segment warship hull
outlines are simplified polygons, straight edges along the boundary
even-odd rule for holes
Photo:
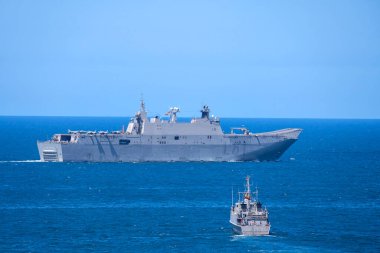
[[[210,111],[208,106],[203,106],[201,118],[194,118],[189,122],[177,122],[177,115],[179,108],[173,106],[167,114],[171,116],[169,120],[161,119],[157,116],[149,118],[145,109],[145,104],[141,100],[140,109],[130,121],[125,131],[124,127],[119,131],[69,131],[65,134],[54,134],[51,140],[43,141],[37,141],[38,148],[41,161],[72,162],[135,162],[208,161],[270,161],[277,160],[297,139],[302,130],[297,128],[289,128],[270,132],[253,134],[245,127],[231,128],[231,133],[226,134],[222,130],[219,118],[209,115]]]
[[[75,162],[171,162],[180,161],[184,162],[189,161],[221,161],[273,161],[278,160],[283,153],[297,140],[294,139],[287,139],[276,142],[266,143],[240,144],[214,144],[210,145],[202,144],[184,144],[180,145],[176,144],[157,145],[147,144],[123,145],[116,144],[109,141],[105,142],[98,139],[92,143],[81,144],[79,143],[69,143],[37,142],[40,157],[42,161]]]
[[[250,226],[240,226],[231,222],[230,223],[232,224],[232,228],[234,233],[240,235],[248,236],[252,236],[269,235],[270,227],[270,225],[266,225]]]

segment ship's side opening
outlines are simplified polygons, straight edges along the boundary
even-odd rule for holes
[[[119,141],[119,145],[128,145],[130,142],[130,140],[128,139],[120,139]]]

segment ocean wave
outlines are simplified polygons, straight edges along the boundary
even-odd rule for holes
[[[0,163],[35,163],[42,162],[44,161],[38,160],[10,160],[8,161],[0,161]]]
[[[127,209],[132,208],[134,209],[139,208],[154,208],[158,209],[163,208],[173,208],[177,209],[190,208],[197,208],[201,209],[205,208],[212,209],[229,209],[230,205],[219,203],[211,203],[207,201],[201,202],[184,201],[180,203],[166,202],[144,202],[122,203],[86,203],[48,204],[40,203],[42,204],[24,204],[0,205],[0,210],[27,209],[85,209],[107,208],[114,209],[123,208]],[[335,203],[337,204],[319,205],[297,204],[291,204],[267,205],[268,210],[287,208],[285,209],[306,209],[310,208],[315,209],[363,209],[380,209],[380,203],[357,203],[354,205],[351,203]]]
[[[370,202],[362,203],[354,202],[356,203],[350,202],[347,202],[343,203],[336,203],[316,204],[306,204],[302,203],[286,204],[279,203],[268,205],[267,206],[268,209],[275,208],[289,208],[293,209],[306,208],[311,208],[332,209],[330,208],[337,209],[356,209],[371,208],[376,209],[380,208],[380,203]]]
[[[148,208],[181,208],[202,208],[200,209],[207,208],[229,208],[228,206],[222,205],[217,205],[205,203],[183,203],[181,204],[177,203],[151,202],[147,203],[136,202],[132,203],[97,203],[75,204],[37,204],[3,205],[0,206],[0,210],[7,210],[30,209],[95,209],[99,208],[104,209],[125,209]]]

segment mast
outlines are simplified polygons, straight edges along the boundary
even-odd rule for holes
[[[140,111],[141,119],[142,117],[143,121],[146,121],[147,119],[147,113],[145,109],[145,104],[143,98],[141,98],[140,105]]]
[[[247,176],[246,178],[247,192],[249,195],[250,193],[250,176]]]
[[[248,210],[250,206],[251,195],[250,186],[250,176],[247,176],[246,179],[246,189],[248,190],[246,190],[244,198],[247,204]]]
[[[140,103],[140,109],[136,114],[134,120],[134,124],[135,122],[137,127],[136,132],[138,134],[142,134],[143,130],[143,126],[147,120],[147,113],[145,109],[145,104],[143,98],[141,98]],[[129,129],[129,126],[128,127]]]
[[[234,206],[234,202],[233,191],[233,187],[232,185],[231,199],[231,206]]]

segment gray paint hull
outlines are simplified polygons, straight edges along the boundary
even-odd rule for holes
[[[110,143],[76,144],[66,143],[68,144],[45,142],[38,142],[38,147],[40,155],[42,161],[46,161],[44,154],[45,150],[57,150],[57,159],[51,161],[79,162],[156,162],[179,161],[271,161],[278,160],[283,153],[297,140],[295,139],[286,139],[281,141],[264,144],[224,144],[204,145],[200,144],[196,145],[177,145],[173,144],[161,145],[142,144],[136,145],[119,145]]]
[[[232,226],[233,231],[235,234],[249,236],[258,236],[269,235],[270,231],[270,226],[240,226],[231,222],[230,222]]]

